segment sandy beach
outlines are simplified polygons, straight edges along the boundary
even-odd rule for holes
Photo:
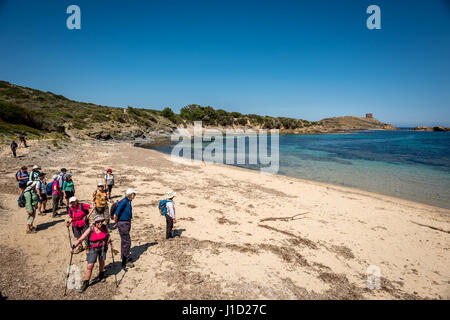
[[[128,143],[73,140],[57,147],[44,140],[29,141],[30,147],[17,151],[21,158],[13,159],[7,146],[2,149],[0,175],[0,224],[1,228],[0,275],[0,292],[9,299],[326,299],[450,299],[450,210],[435,207],[368,192],[228,166],[197,162],[179,163],[171,161],[170,156],[152,150],[134,147]],[[37,234],[25,234],[26,212],[17,206],[18,187],[14,175],[23,164],[30,167],[38,163],[49,177],[64,166],[72,173],[78,199],[89,203],[97,181],[101,179],[106,168],[113,168],[117,183],[112,195],[120,200],[127,188],[133,188],[139,193],[133,202],[132,253],[136,266],[126,272],[119,268],[119,256],[114,266],[108,253],[107,282],[91,285],[83,295],[69,289],[67,297],[63,297],[66,272],[70,256],[65,209],[60,209],[61,217],[36,216]],[[165,221],[156,208],[170,188],[178,192],[175,200],[177,219],[175,228],[180,236],[170,240],[164,240]],[[381,289],[369,289],[367,283],[369,265],[378,267],[381,274]],[[84,275],[86,261],[84,252],[73,256],[74,262]],[[115,248],[120,250],[119,232],[115,229],[112,233]],[[117,289],[114,285],[114,271],[120,283]],[[93,277],[99,272],[96,265]]]

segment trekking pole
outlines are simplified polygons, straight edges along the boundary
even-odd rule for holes
[[[65,288],[64,292],[64,296],[66,296],[66,293],[68,280],[70,273],[70,267],[72,262],[73,252],[71,252],[70,262],[68,268],[68,270],[66,278]],[[72,245],[70,233],[69,226],[67,226],[67,227],[69,238],[70,247],[72,248]]]
[[[114,266],[115,266],[114,255],[112,245],[112,241],[110,241],[111,247],[111,253],[112,257],[113,265]],[[117,275],[114,269],[115,269],[115,267],[113,267],[115,277],[116,289],[118,286],[117,279]]]

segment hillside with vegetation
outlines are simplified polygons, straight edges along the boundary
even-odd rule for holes
[[[176,114],[168,107],[162,110],[129,107],[125,108],[105,106],[71,100],[61,95],[11,84],[5,81],[0,81],[0,135],[3,140],[25,133],[32,138],[72,136],[82,138],[130,140],[168,134],[178,127],[191,127],[194,121],[202,121],[205,127],[226,128],[278,129],[285,133],[316,133],[335,132],[345,130],[386,129],[391,127],[374,119],[368,119],[356,117],[343,117],[326,119],[314,122],[306,120],[283,117],[275,117],[252,114],[242,114],[238,112],[230,112],[212,107],[193,104],[181,108],[180,113]]]

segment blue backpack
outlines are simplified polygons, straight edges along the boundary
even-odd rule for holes
[[[52,187],[53,183],[48,183],[46,187],[46,192],[47,196],[53,195],[52,194]]]
[[[167,205],[166,207],[167,202],[172,202],[172,200],[162,200],[159,202],[159,206],[158,206],[160,214],[163,216],[165,216],[168,212]]]

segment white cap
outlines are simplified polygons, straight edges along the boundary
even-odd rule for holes
[[[126,192],[126,196],[128,196],[134,193],[135,195],[136,193],[136,191],[130,188],[131,189],[127,189]]]
[[[69,199],[69,203],[76,202],[77,200],[78,199],[74,196],[73,196]]]
[[[54,174],[56,175],[53,175],[52,179],[55,180],[58,178],[58,175]]]
[[[173,198],[176,194],[176,192],[172,190],[170,190],[167,194],[168,199],[169,199]]]
[[[97,186],[104,186],[104,183],[103,182],[99,182],[98,181]]]

